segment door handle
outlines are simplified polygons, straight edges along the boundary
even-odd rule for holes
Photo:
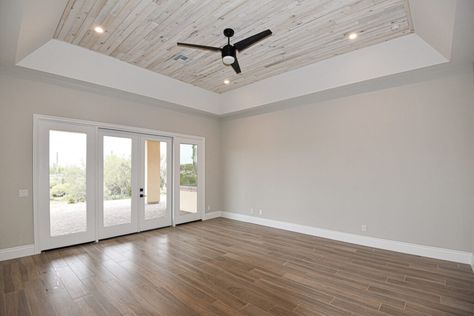
[[[140,194],[140,198],[146,197],[146,195],[142,194]]]

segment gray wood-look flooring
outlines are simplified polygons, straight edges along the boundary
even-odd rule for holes
[[[469,266],[364,247],[225,219],[216,219],[162,229],[106,240],[96,244],[90,244],[49,251],[38,255],[0,262],[0,315],[267,315],[474,315],[474,275]]]

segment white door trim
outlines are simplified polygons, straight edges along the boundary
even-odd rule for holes
[[[39,244],[38,213],[37,215],[38,209],[38,199],[39,179],[38,174],[39,166],[38,168],[39,160],[38,154],[39,130],[39,120],[33,116],[33,166],[33,187],[32,191],[33,195],[33,229],[34,243],[33,241],[34,254],[40,254]]]
[[[38,211],[39,184],[38,181],[39,161],[38,152],[39,148],[38,144],[39,132],[39,122],[44,121],[69,123],[79,125],[92,126],[96,128],[96,141],[99,128],[121,131],[160,136],[166,136],[172,138],[172,143],[174,147],[174,140],[179,137],[201,141],[203,145],[202,148],[203,160],[205,153],[205,137],[178,133],[138,127],[94,121],[76,119],[38,114],[33,114],[33,204],[34,226],[34,253],[40,253],[39,242],[39,225],[38,220],[39,216]],[[203,161],[202,166],[201,180],[205,183],[205,161]],[[203,207],[205,204],[205,187],[204,184],[201,191],[203,196],[202,199]],[[96,230],[96,241],[98,240],[97,229]],[[96,200],[95,206],[96,204],[101,202]],[[174,212],[174,203],[172,203],[173,207],[173,214]],[[204,214],[204,206],[203,208],[203,216]],[[172,158],[174,160],[174,154]]]
[[[170,132],[159,130],[116,124],[94,121],[75,119],[45,115],[37,114],[33,114],[34,121],[38,121],[42,120],[68,123],[80,125],[95,126],[102,129],[107,129],[120,131],[127,132],[132,132],[142,134],[146,134],[160,136],[167,136],[173,138],[180,137],[193,139],[205,141],[205,138],[201,136],[192,135]]]

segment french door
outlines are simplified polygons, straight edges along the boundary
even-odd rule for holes
[[[185,138],[178,136],[159,136],[152,134],[125,131],[118,128],[103,128],[99,123],[76,121],[45,119],[36,121],[35,133],[35,240],[38,251],[89,242],[121,235],[173,225],[202,219],[204,214],[204,143],[200,138]]]
[[[100,160],[98,171],[99,186],[98,225],[98,231],[99,239],[107,238],[171,225],[171,170],[170,166],[171,152],[171,139],[169,138],[110,130],[99,130],[98,139],[98,148]]]
[[[174,223],[179,224],[202,219],[205,212],[204,205],[204,153],[202,141],[191,138],[176,137],[174,141],[175,163],[175,202]]]
[[[95,127],[55,122],[43,122],[38,128],[37,150],[38,158],[37,172],[38,178],[37,194],[41,197],[37,201],[39,210],[36,216],[40,250],[55,248],[92,241],[96,240],[95,219],[96,189],[95,185],[96,161],[95,138]]]
[[[143,135],[139,137],[139,142],[141,157],[141,161],[139,173],[139,200],[138,207],[140,231],[153,229],[172,225],[172,143],[170,138],[147,135]]]

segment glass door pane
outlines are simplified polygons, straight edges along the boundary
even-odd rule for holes
[[[176,176],[175,181],[176,195],[174,220],[175,224],[198,220],[203,218],[204,212],[204,175],[203,171],[204,163],[204,145],[201,140],[186,138],[175,138],[175,174]]]
[[[198,209],[198,185],[197,154],[198,149],[196,144],[180,144],[180,187],[179,194],[180,198],[179,209],[180,214],[184,215],[197,213]]]
[[[150,229],[171,225],[171,198],[170,186],[171,174],[169,167],[168,157],[171,157],[170,139],[151,136],[142,136],[142,147],[143,159],[142,178],[140,190],[143,196],[140,202],[141,209],[143,209],[140,224],[141,230]]]
[[[149,220],[157,218],[163,217],[166,212],[167,203],[166,199],[167,195],[167,186],[166,151],[167,143],[163,142],[148,140],[145,141],[145,190],[145,220]]]
[[[137,186],[137,137],[132,133],[102,130],[99,132],[100,167],[99,172],[99,177],[102,189],[99,193],[100,199],[102,202],[99,209],[99,238],[106,238],[131,233],[137,231],[137,217],[136,194],[138,193]]]
[[[132,202],[132,140],[128,138],[108,136],[104,136],[103,143],[103,200],[104,206],[103,219],[105,227],[127,224],[131,224]]]
[[[49,130],[49,179],[50,213],[50,237],[58,236],[87,231],[86,173],[87,147],[87,134],[67,131]]]

